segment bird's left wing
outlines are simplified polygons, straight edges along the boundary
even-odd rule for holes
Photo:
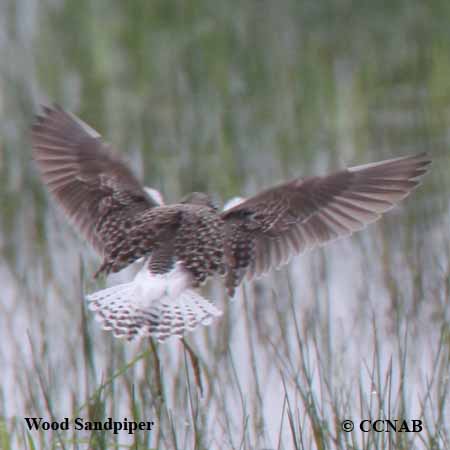
[[[363,228],[404,198],[419,184],[419,179],[426,173],[430,160],[426,153],[415,156],[404,157],[345,169],[326,176],[297,179],[266,190],[255,196],[222,213],[222,219],[226,221],[226,254],[228,266],[227,286],[231,295],[246,273],[251,279],[287,262],[290,256],[337,238],[348,235]]]
[[[33,155],[45,184],[74,224],[99,252],[106,256],[112,251],[111,238],[121,230],[126,234],[133,216],[159,205],[146,192],[130,170],[97,132],[73,115],[56,106],[43,108],[43,113],[37,117],[32,129],[32,139]]]

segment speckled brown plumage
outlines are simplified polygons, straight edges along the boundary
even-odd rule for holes
[[[151,256],[148,267],[152,273],[164,273],[180,262],[189,274],[194,288],[214,274],[226,274],[226,286],[230,296],[245,276],[251,279],[287,262],[290,256],[342,236],[348,235],[372,222],[411,192],[425,173],[430,162],[428,156],[423,154],[345,169],[326,176],[295,179],[266,190],[226,211],[220,212],[206,194],[200,193],[191,194],[177,204],[159,206],[146,192],[131,172],[97,133],[77,118],[58,107],[44,109],[32,129],[33,156],[41,173],[43,181],[77,227],[103,256],[103,263],[97,273],[116,272],[142,257]]]

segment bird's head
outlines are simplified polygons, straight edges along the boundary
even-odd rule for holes
[[[202,206],[206,206],[216,210],[218,209],[217,206],[214,201],[208,194],[200,192],[193,192],[188,194],[184,197],[183,198],[180,203],[187,204],[197,205]]]

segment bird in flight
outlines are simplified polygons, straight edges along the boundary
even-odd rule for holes
[[[196,290],[211,276],[223,274],[228,295],[233,296],[236,288],[245,278],[252,279],[286,263],[291,256],[362,229],[407,196],[418,184],[431,162],[426,153],[347,168],[327,175],[297,178],[270,188],[221,211],[206,193],[193,192],[177,203],[167,205],[145,189],[109,144],[105,143],[98,133],[74,115],[55,106],[44,108],[32,127],[33,156],[44,183],[75,226],[102,256],[103,261],[95,276],[117,272],[138,261],[143,265],[132,281],[103,289],[87,296],[89,306],[105,329],[112,330],[115,336],[130,339],[140,336],[150,336],[163,341],[172,336],[180,337],[200,325],[207,325],[223,313]]]

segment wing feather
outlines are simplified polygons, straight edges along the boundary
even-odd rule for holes
[[[37,116],[32,129],[32,138],[33,156],[44,182],[52,194],[74,224],[99,252],[105,253],[109,238],[98,225],[107,217],[119,228],[125,220],[157,205],[146,193],[139,182],[128,168],[107,144],[103,141],[98,133],[76,117],[57,106],[43,108],[43,114]]]
[[[222,217],[233,232],[228,234],[227,240],[241,249],[244,241],[250,242],[245,258],[249,261],[247,275],[250,278],[261,275],[273,267],[283,264],[293,255],[340,237],[347,236],[373,222],[400,201],[409,195],[412,190],[417,187],[422,177],[427,171],[431,160],[427,154],[418,154],[345,169],[326,176],[297,179],[274,187],[262,192],[223,212]],[[230,275],[227,282],[227,286],[231,294],[240,280]]]

